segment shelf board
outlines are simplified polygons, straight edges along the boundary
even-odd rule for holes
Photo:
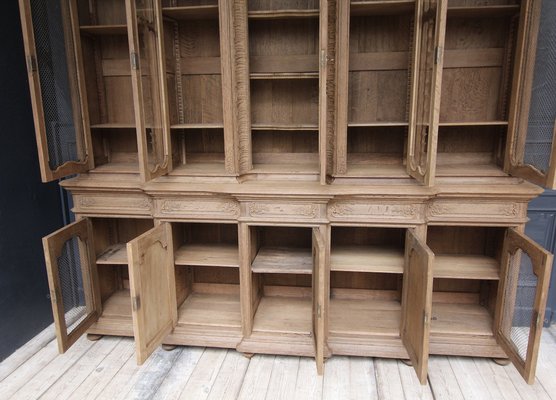
[[[291,163],[289,164],[254,164],[253,169],[249,172],[256,174],[290,174],[294,175],[313,174],[319,174],[319,163],[309,163],[299,164]]]
[[[504,177],[508,175],[502,170],[502,168],[494,164],[470,164],[451,164],[437,165],[436,176],[441,177]]]
[[[339,246],[333,248],[331,252],[331,271],[367,272],[378,273],[388,273],[403,274],[404,268],[404,249],[389,248],[370,246]]]
[[[352,122],[348,123],[348,127],[350,128],[365,127],[406,127],[409,125],[408,122],[396,121],[388,122],[383,122]]]
[[[268,73],[250,73],[250,79],[255,80],[276,80],[283,79],[281,80],[296,79],[319,79],[319,73],[317,72],[270,72]]]
[[[190,129],[223,129],[224,127],[223,123],[190,123],[186,124],[175,124],[171,125],[171,129],[175,129],[176,130],[181,129],[185,130]]]
[[[280,10],[264,10],[248,11],[248,19],[267,19],[271,20],[282,19],[297,19],[318,18],[320,14],[319,9],[284,9]]]
[[[96,264],[120,265],[128,265],[128,261],[126,244],[122,243],[118,243],[108,247],[97,259]]]
[[[128,31],[127,30],[127,25],[123,24],[119,24],[115,25],[92,25],[80,26],[80,32],[92,35],[127,35]]]
[[[252,271],[255,273],[277,273],[300,274],[312,274],[313,266],[313,262],[311,249],[284,247],[262,247],[259,250],[252,264]]]
[[[409,176],[405,167],[402,163],[397,164],[377,163],[375,164],[348,164],[348,169],[347,174],[340,176],[354,178],[408,178]]]
[[[506,16],[515,14],[520,11],[520,6],[516,4],[517,5],[498,5],[476,6],[463,6],[449,7],[447,12],[449,17],[483,17]]]
[[[340,299],[330,298],[329,332],[331,336],[365,336],[400,337],[401,312],[401,302],[394,300],[369,300],[363,301],[356,299]]]
[[[93,169],[88,172],[92,173],[109,173],[132,174],[139,174],[139,162],[113,162],[97,166]]]
[[[169,175],[176,176],[211,176],[215,177],[226,176],[230,176],[230,174],[226,172],[224,161],[220,162],[215,162],[211,163],[209,162],[189,163],[180,165],[174,167],[172,171]]]
[[[236,329],[241,329],[241,310],[239,289],[237,294],[217,293],[193,293],[187,297],[178,310],[178,326],[188,326],[192,325],[199,326],[211,326]]]
[[[461,127],[482,126],[506,126],[508,125],[508,121],[471,121],[459,122],[455,121],[457,122],[440,122],[439,125],[441,127]]]
[[[211,19],[217,19],[219,15],[218,5],[200,5],[198,6],[192,6],[170,7],[163,7],[162,11],[164,16],[167,17],[178,20],[188,20]]]
[[[433,274],[435,278],[461,279],[494,280],[499,280],[499,275],[500,267],[498,261],[491,257],[476,255],[436,255],[433,270]]]
[[[225,267],[239,267],[239,253],[237,245],[223,244],[188,244],[180,247],[175,254],[175,264],[185,266],[202,266]]]
[[[269,124],[253,123],[251,127],[252,130],[278,130],[289,131],[293,130],[298,131],[318,131],[318,124]]]
[[[384,0],[380,1],[352,1],[350,7],[350,14],[353,16],[388,15],[403,14],[414,12],[415,8],[415,0]]]
[[[92,124],[91,127],[93,129],[136,129],[136,127],[134,124],[120,123],[103,123],[99,124]]]
[[[294,297],[262,296],[254,318],[253,325],[253,332],[266,333],[272,333],[302,335],[310,335],[312,330],[312,298]]]
[[[432,310],[431,335],[453,336],[458,335],[477,337],[480,336],[493,336],[493,320],[488,310],[483,306],[476,304],[438,303],[433,303]]]
[[[115,292],[107,299],[102,303],[102,313],[98,319],[87,332],[95,334],[123,336],[134,336],[132,317],[132,310],[130,292],[127,288]]]

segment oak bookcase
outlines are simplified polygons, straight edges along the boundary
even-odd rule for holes
[[[523,235],[528,201],[556,183],[554,147],[546,149],[545,162],[525,161],[525,146],[541,4],[539,0],[55,0],[19,0],[42,180],[56,180],[72,194],[76,222],[43,239],[60,352],[68,349],[79,336],[121,335],[135,337],[138,363],[143,363],[157,346],[189,345],[234,348],[248,356],[261,353],[312,356],[321,374],[327,358],[337,355],[389,357],[410,360],[421,382],[426,382],[428,354],[478,356],[511,361],[529,383],[534,377],[553,256]]]

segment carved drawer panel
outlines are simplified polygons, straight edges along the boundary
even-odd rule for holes
[[[428,221],[433,222],[451,222],[502,223],[522,223],[527,221],[527,208],[526,204],[517,202],[471,200],[467,201],[463,200],[437,200],[430,203],[427,214]]]
[[[286,223],[290,222],[299,223],[297,222],[318,223],[326,223],[326,205],[319,203],[296,201],[285,202],[283,201],[251,201],[242,203],[242,220],[255,222],[257,221],[282,222]]]
[[[233,199],[225,198],[217,198],[211,197],[209,198],[181,198],[159,199],[155,199],[155,217],[163,219],[210,220],[238,220],[240,213],[239,203]]]
[[[152,216],[152,199],[145,195],[74,195],[74,212],[83,214],[122,215],[129,215]]]
[[[339,200],[330,202],[328,209],[328,217],[331,222],[364,223],[400,223],[419,224],[424,223],[424,217],[425,205],[419,203],[383,201],[347,200]]]

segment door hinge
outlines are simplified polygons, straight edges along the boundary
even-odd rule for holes
[[[320,63],[321,68],[324,68],[326,65],[327,61],[327,57],[326,52],[325,50],[321,50]]]
[[[321,318],[321,306],[320,303],[317,307],[317,318]]]
[[[429,319],[427,314],[425,313],[427,312],[423,312],[423,322],[425,326],[427,324]]]
[[[131,68],[134,70],[138,70],[139,68],[139,58],[137,53],[135,52],[131,52],[130,55]]]
[[[50,298],[52,303],[55,304],[57,303],[57,298],[56,291],[54,290],[50,290]]]
[[[441,51],[442,51],[440,47],[438,46],[436,46],[434,52],[434,64],[437,65],[440,63]]]
[[[141,305],[140,298],[139,296],[134,296],[136,297],[132,297],[132,309],[135,313],[136,312],[140,309]]]
[[[28,73],[32,74],[36,72],[37,70],[37,64],[36,57],[33,55],[29,55],[26,57]]]

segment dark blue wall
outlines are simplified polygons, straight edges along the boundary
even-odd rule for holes
[[[40,179],[23,46],[20,25],[18,1],[3,1],[0,22],[0,207],[0,330],[2,337],[0,341],[0,361],[52,322],[52,316],[42,249],[41,237],[63,226],[59,191],[57,183],[42,184]]]

